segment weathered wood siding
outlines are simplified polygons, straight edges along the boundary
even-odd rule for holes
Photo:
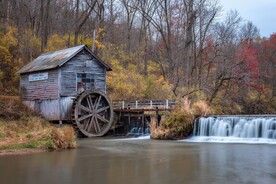
[[[34,100],[28,101],[24,100],[23,103],[30,108],[35,111],[42,115],[45,119],[52,121],[63,120],[71,120],[71,110],[74,98],[70,97],[63,97],[59,99],[45,100],[47,99],[41,100]]]
[[[60,94],[62,97],[71,96],[76,96],[77,94],[77,83],[76,81],[77,73],[90,73],[94,75],[95,75],[95,88],[104,92],[106,91],[106,68],[95,59],[88,51],[84,50],[78,54],[60,68],[61,72],[60,77]]]
[[[75,98],[69,97],[63,97],[61,98],[60,99],[60,112],[61,120],[71,120],[71,112],[74,99]]]
[[[58,70],[50,70],[44,72],[48,72],[48,79],[44,80],[33,81],[29,81],[29,74],[22,74],[20,78],[20,91],[22,100],[35,100],[40,99],[38,100],[51,99],[55,99],[59,97],[58,92]],[[37,73],[41,73],[42,72],[37,72]],[[31,74],[35,74],[35,73],[31,73]]]

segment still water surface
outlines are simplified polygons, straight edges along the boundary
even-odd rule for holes
[[[119,140],[100,138],[102,139],[84,139],[80,141],[80,145],[78,149],[74,150],[55,152],[49,152],[17,156],[4,156],[0,157],[0,184],[72,184],[145,184],[175,184],[179,183],[196,184],[206,184],[210,183],[215,184],[239,183],[252,184],[272,184],[276,183],[276,145],[240,144],[193,143],[174,141],[158,141],[146,139],[144,140],[127,139]]]

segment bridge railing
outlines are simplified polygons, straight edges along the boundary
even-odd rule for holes
[[[116,109],[157,109],[155,108],[164,109],[169,109],[173,106],[175,106],[178,102],[175,100],[171,100],[157,101],[150,100],[146,101],[113,101],[113,107]]]

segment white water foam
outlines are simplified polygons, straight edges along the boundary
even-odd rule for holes
[[[275,139],[257,138],[248,138],[230,137],[224,137],[206,136],[195,136],[188,139],[180,140],[178,141],[182,142],[193,142],[197,143],[201,142],[218,143],[235,143],[252,144],[276,144],[276,140]]]
[[[143,136],[128,138],[123,138],[113,139],[116,141],[128,141],[143,140],[150,140],[150,135],[145,135],[147,136]]]

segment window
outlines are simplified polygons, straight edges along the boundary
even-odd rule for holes
[[[78,73],[77,76],[77,92],[81,92],[88,89],[95,89],[95,75],[88,73]]]

